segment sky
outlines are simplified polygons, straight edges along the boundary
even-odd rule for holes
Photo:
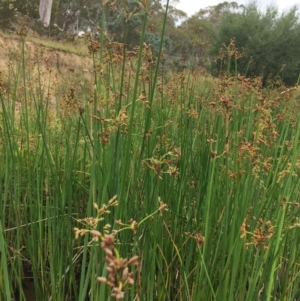
[[[175,5],[177,9],[183,10],[185,12],[190,16],[201,9],[209,6],[218,5],[216,4],[226,1],[224,0],[180,0],[180,2],[175,4]],[[256,1],[258,5],[258,6],[264,9],[267,5],[274,4],[278,7],[280,12],[283,12],[287,10],[294,5],[298,5],[300,12],[300,0],[258,0]],[[238,3],[239,4],[247,4],[249,0],[226,0],[229,2],[233,1]],[[169,4],[174,5],[173,3]]]

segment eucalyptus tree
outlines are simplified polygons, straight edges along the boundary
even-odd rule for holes
[[[177,28],[176,33],[177,37],[176,42],[177,42],[174,48],[174,53],[180,54],[184,61],[190,65],[195,66],[199,65],[202,66],[208,66],[210,63],[210,56],[208,51],[210,44],[211,36],[213,32],[218,26],[223,16],[229,11],[236,11],[241,10],[243,6],[238,4],[235,2],[223,2],[213,6],[211,6],[201,9],[190,17],[185,19]]]
[[[163,27],[163,21],[165,14],[165,7],[163,1],[156,0],[152,2],[151,7],[150,5],[151,14],[149,18],[149,29],[146,33],[146,42],[151,45],[155,53],[159,52],[158,51],[161,40],[161,34]],[[167,14],[165,33],[163,43],[163,49],[164,53],[170,56],[174,56],[174,51],[178,42],[178,35],[177,28],[179,22],[187,17],[186,13],[176,8],[175,6],[169,5],[168,10],[168,16]]]

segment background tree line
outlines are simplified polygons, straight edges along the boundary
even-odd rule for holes
[[[279,79],[289,86],[297,82],[300,70],[300,26],[298,12],[296,6],[285,13],[280,13],[276,7],[270,6],[265,11],[261,11],[256,3],[252,2],[245,6],[239,5],[235,2],[223,2],[215,6],[211,6],[200,10],[189,18],[184,11],[176,9],[176,0],[169,7],[166,30],[162,48],[168,59],[168,67],[177,70],[187,68],[204,67],[216,75],[226,70],[227,74],[236,73],[247,76],[262,76],[264,84],[270,83]],[[138,45],[143,21],[139,3],[133,0],[114,1],[78,0],[53,0],[51,24],[49,29],[43,29],[41,24],[33,21],[32,25],[39,34],[61,39],[72,38],[80,31],[90,30],[95,33],[101,28],[100,21],[104,15],[104,29],[115,41],[124,42],[131,49]],[[27,15],[35,21],[39,18],[38,14],[39,0],[2,0],[0,4],[0,27],[8,29],[17,21],[18,17]],[[150,7],[151,13],[145,42],[151,45],[154,51],[158,52],[165,9],[165,0],[150,0]]]

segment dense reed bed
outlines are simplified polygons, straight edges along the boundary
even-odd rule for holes
[[[103,34],[100,42],[90,39],[89,50],[94,59],[94,78],[82,86],[75,82],[69,92],[59,95],[50,72],[48,83],[31,74],[31,67],[27,63],[24,42],[20,44],[20,60],[11,62],[8,77],[0,82],[1,113],[0,118],[1,193],[0,198],[0,300],[30,300],[26,293],[25,282],[32,281],[36,300],[226,300],[296,300],[300,299],[299,170],[300,165],[299,148],[300,123],[296,89],[263,90],[260,80],[235,76],[231,78],[213,79],[197,71],[177,73],[166,82],[160,62],[143,40],[147,22],[146,17],[140,48],[130,52],[121,44],[111,41]],[[47,104],[52,93],[58,101],[55,107]]]

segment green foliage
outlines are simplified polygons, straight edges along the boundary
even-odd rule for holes
[[[44,75],[36,65],[26,62],[25,37],[21,42],[20,56],[10,66],[5,84],[0,78],[0,161],[0,256],[0,297],[5,300],[9,299],[26,300],[24,282],[25,272],[30,272],[37,300],[112,300],[116,299],[153,301],[230,300],[298,300],[300,280],[299,186],[300,182],[300,134],[299,103],[296,99],[297,89],[263,90],[260,81],[243,77],[217,80],[189,71],[174,74],[168,84],[159,79],[160,57],[153,59],[153,47],[149,47],[145,39],[150,38],[158,54],[162,52],[165,23],[172,24],[165,14],[161,37],[146,32],[149,7],[144,7],[138,50],[126,51],[123,44],[113,41],[106,34],[101,42],[91,41],[89,47],[93,60],[93,77],[82,85],[76,80],[67,94],[60,98],[56,108],[50,108],[49,96],[58,94],[58,81],[50,71]],[[70,79],[64,78],[60,84],[67,86]],[[229,50],[236,55],[233,41]],[[39,61],[38,50],[34,57]],[[22,106],[16,110],[18,102]]]
[[[300,44],[300,28],[297,9],[293,7],[288,13],[280,14],[276,8],[271,6],[263,13],[254,1],[246,6],[239,5],[235,2],[225,2],[202,9],[189,18],[185,13],[173,6],[169,6],[163,43],[164,59],[169,70],[182,70],[186,68],[194,69],[200,66],[213,69],[214,76],[226,70],[227,74],[238,73],[251,77],[262,76],[264,84],[282,81],[289,86],[297,82],[300,70],[300,60],[298,55]],[[102,32],[107,32],[111,40],[126,44],[128,49],[135,49],[139,44],[144,17],[147,18],[147,29],[145,35],[145,42],[151,45],[157,55],[161,42],[160,38],[165,14],[164,0],[149,0],[149,10],[146,17],[142,14],[143,4],[133,0],[125,1],[65,0],[58,0],[53,2],[50,30],[46,30],[39,24],[34,25],[34,30],[41,34],[46,34],[57,38],[73,40],[78,31],[91,29],[93,35],[98,37]],[[0,18],[2,26],[10,26],[10,21],[14,21],[16,16],[28,15],[32,18],[38,19],[38,0],[30,1],[19,1],[5,0],[0,3]],[[235,55],[225,62],[222,57],[228,49],[224,45],[229,45],[234,38],[235,48],[243,56],[240,58]],[[219,52],[222,47],[221,59],[215,64],[213,63],[220,53]]]
[[[120,2],[114,4],[114,6],[109,8],[106,15],[106,28],[111,36],[113,36],[116,41],[121,42],[125,42],[131,50],[134,47],[138,46],[140,38],[143,21],[143,15],[140,14],[140,7],[136,1],[128,1],[128,3],[120,1]]]
[[[111,294],[117,293],[127,301],[139,299],[147,301],[183,300],[267,300],[284,298],[291,300],[299,298],[300,275],[298,270],[300,254],[299,215],[299,141],[300,135],[299,104],[295,100],[291,89],[263,92],[260,83],[247,78],[215,81],[195,73],[186,72],[174,74],[168,85],[158,80],[153,69],[161,67],[148,61],[150,48],[142,43],[138,53],[129,50],[125,59],[137,62],[133,70],[122,72],[122,63],[118,58],[123,55],[115,43],[104,40],[103,57],[111,57],[95,68],[95,81],[79,88],[77,80],[67,97],[61,97],[61,108],[54,110],[47,106],[47,93],[57,93],[55,87],[45,87],[43,78],[34,81],[30,75],[32,65],[17,61],[16,69],[21,73],[10,73],[6,87],[0,81],[0,132],[2,139],[0,146],[0,178],[2,190],[0,196],[0,296],[4,301],[11,297],[25,301],[24,272],[29,272],[34,284],[36,299],[70,300],[109,300]],[[15,105],[21,101],[21,111],[16,112]],[[138,265],[137,269],[131,267],[130,258]]]
[[[221,20],[219,25],[215,31],[212,44],[213,44],[212,52],[216,57],[222,44],[228,45],[233,37],[234,38],[236,48],[241,52],[243,47],[247,50],[242,52],[242,57],[238,62],[238,73],[252,77],[257,76],[262,76],[265,85],[270,80],[274,80],[279,77],[287,84],[291,85],[295,84],[298,78],[300,70],[300,59],[299,55],[300,43],[300,25],[296,8],[292,8],[289,12],[279,15],[278,10],[274,7],[268,7],[266,12],[261,12],[258,8],[256,3],[251,3],[244,8],[242,12],[234,12],[228,11]],[[232,60],[230,69],[234,70],[234,60]],[[218,69],[221,65],[221,61],[218,61]]]
[[[223,15],[230,11],[240,10],[243,7],[234,2],[222,2],[220,4],[201,9],[191,17],[184,20],[176,29],[176,37],[174,36],[175,45],[173,49],[173,54],[175,53],[180,54],[185,61],[190,63],[193,67],[198,65],[208,67],[210,64],[210,56],[208,52],[211,36],[214,29],[218,27],[220,21]]]
[[[101,12],[103,8],[101,1],[87,0],[74,0],[70,1],[66,0],[56,0],[58,1],[53,1],[51,23],[50,35],[56,37],[63,38],[68,35],[74,36],[81,30],[94,29],[99,25],[99,21],[101,16]]]
[[[157,56],[160,48],[161,38],[161,37],[158,33],[154,32],[146,32],[145,37],[145,42],[148,44],[150,44],[153,50],[155,55]],[[163,39],[163,44],[162,48],[165,54],[170,52],[171,45],[171,42],[169,38],[168,37]]]
[[[21,14],[24,15],[28,15],[34,18],[38,18],[38,14],[39,0],[31,0],[33,1],[26,0],[22,1],[8,0],[2,0],[0,3],[0,27],[3,28],[9,28],[11,24],[10,21],[14,22],[15,21],[17,16]]]

